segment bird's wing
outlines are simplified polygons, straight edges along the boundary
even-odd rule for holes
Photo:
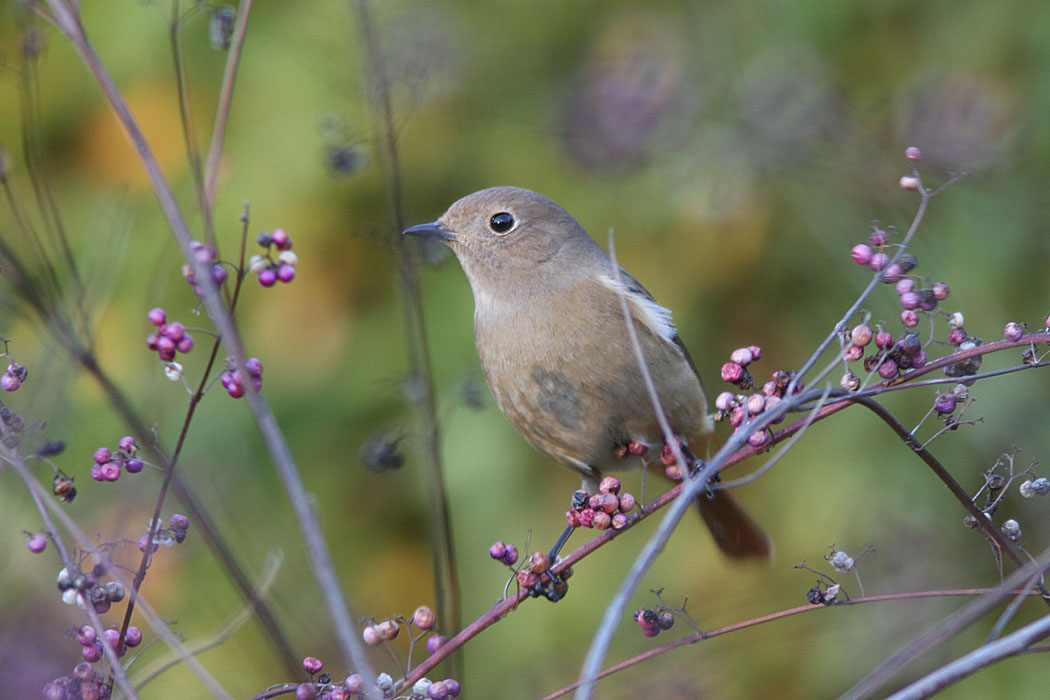
[[[706,397],[706,390],[703,385],[703,381],[693,359],[675,329],[670,311],[658,303],[653,296],[639,281],[620,267],[620,282],[609,275],[601,275],[601,281],[618,293],[624,293],[639,313],[640,320],[656,335],[664,339],[678,348],[698,380]]]

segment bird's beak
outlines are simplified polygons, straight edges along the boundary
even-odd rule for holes
[[[455,234],[439,222],[436,221],[432,222],[413,226],[404,230],[402,235],[412,235],[426,238],[432,237],[442,241],[449,241],[455,239]]]

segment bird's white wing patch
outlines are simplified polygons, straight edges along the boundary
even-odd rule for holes
[[[623,294],[637,313],[637,318],[653,333],[672,344],[677,333],[673,323],[671,311],[660,305],[650,298],[628,287],[622,283],[607,275],[601,275],[599,278],[601,282],[618,294]]]

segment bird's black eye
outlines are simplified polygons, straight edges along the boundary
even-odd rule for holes
[[[515,225],[515,220],[513,216],[506,212],[501,212],[491,216],[489,223],[491,229],[497,233],[504,233],[510,230]]]

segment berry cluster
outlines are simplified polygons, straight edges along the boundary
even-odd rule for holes
[[[489,551],[490,557],[505,564],[512,568],[517,562],[519,554],[517,548],[511,544],[506,544],[498,540],[490,546]]]
[[[634,612],[633,618],[638,624],[646,637],[655,637],[662,631],[668,630],[672,628],[675,622],[675,615],[668,609],[660,608],[658,609],[639,609]]]
[[[83,659],[88,663],[94,663],[102,659],[103,653],[102,645],[109,647],[120,656],[124,655],[128,648],[136,647],[144,640],[140,628],[128,626],[123,645],[120,644],[120,631],[116,628],[108,628],[103,631],[101,639],[99,638],[96,629],[90,625],[84,625],[75,633],[75,639],[81,646]],[[121,599],[123,596],[123,589],[121,589]]]
[[[227,270],[222,263],[218,261],[217,251],[214,247],[206,245],[198,241],[194,241],[189,245],[196,262],[201,265],[210,268],[212,279],[217,286],[221,286],[226,280],[228,276]],[[182,274],[189,284],[193,286],[193,290],[198,297],[203,297],[203,291],[198,284],[192,266],[186,263],[182,268]]]
[[[621,493],[621,484],[618,478],[610,476],[602,479],[599,485],[599,493],[592,495],[583,490],[576,491],[573,496],[571,509],[566,512],[566,518],[569,525],[575,528],[588,527],[604,530],[610,528],[621,530],[627,526],[630,519],[628,514],[636,505],[635,497],[629,493]]]
[[[91,571],[75,573],[64,567],[57,576],[57,585],[62,594],[62,601],[69,605],[76,605],[82,609],[86,609],[87,605],[91,604],[97,613],[102,614],[108,611],[113,603],[123,600],[125,593],[123,585],[117,581],[113,581],[103,584],[99,581],[106,575],[106,567],[100,564],[94,567]],[[99,659],[90,659],[85,651],[85,659],[92,662]]]
[[[0,387],[5,391],[12,392],[17,390],[26,379],[28,373],[26,367],[16,362],[10,362],[5,373],[0,376]]]
[[[932,312],[937,308],[938,304],[949,296],[950,287],[944,282],[931,282],[927,279],[909,275],[918,263],[917,258],[909,253],[901,254],[896,262],[890,263],[891,256],[885,251],[890,248],[888,232],[875,226],[868,239],[875,248],[860,243],[852,248],[851,257],[858,264],[883,272],[882,281],[888,284],[894,284],[901,308],[901,321],[908,328],[916,327],[920,319],[916,310],[923,312]]]
[[[160,360],[166,363],[173,362],[177,352],[185,354],[192,350],[195,341],[180,322],[167,323],[167,316],[164,309],[157,307],[150,310],[147,315],[150,323],[156,326],[156,331],[150,334],[146,339],[146,344],[149,349],[157,352]]]
[[[120,440],[116,452],[106,447],[100,447],[95,451],[93,456],[94,462],[91,467],[90,472],[91,478],[97,481],[105,481],[114,482],[119,478],[122,468],[133,474],[141,472],[144,466],[144,462],[135,456],[139,448],[133,437],[125,436]]]
[[[65,676],[52,680],[43,687],[43,700],[107,700],[111,695],[109,688],[102,673],[93,669],[89,662],[81,662],[73,669],[72,676]]]
[[[260,255],[255,255],[250,258],[248,266],[250,270],[258,276],[259,282],[263,287],[270,287],[279,281],[285,283],[291,282],[296,275],[297,255],[291,250],[292,242],[290,236],[282,229],[276,229],[270,233],[261,233],[257,238],[257,242],[266,252]],[[276,248],[276,256],[271,250]]]
[[[245,377],[251,382],[257,392],[261,389],[263,367],[261,361],[256,358],[249,358],[245,364],[244,371],[237,368],[234,358],[227,358],[226,369],[220,378],[222,384],[232,398],[242,398],[245,393]]]
[[[774,371],[769,381],[765,382],[757,393],[745,394],[736,394],[732,392],[722,392],[715,399],[716,421],[728,421],[735,431],[760,415],[771,410],[780,403],[796,375],[794,371]],[[754,388],[755,384],[746,367],[762,357],[761,347],[750,346],[732,351],[729,362],[722,367],[722,378],[746,391]],[[753,432],[748,439],[750,445],[757,448],[765,447],[771,443],[772,437],[767,430]],[[793,391],[800,391],[803,387],[799,383]],[[784,419],[781,415],[775,422],[779,423]]]

